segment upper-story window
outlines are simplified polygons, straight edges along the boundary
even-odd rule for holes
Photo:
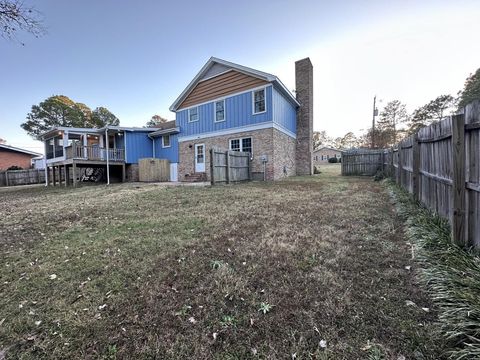
[[[191,122],[198,121],[199,119],[198,107],[193,107],[188,110],[188,121]]]
[[[167,148],[171,146],[170,139],[170,135],[163,135],[162,138],[162,146],[163,148]]]
[[[265,89],[259,89],[261,90],[257,90],[253,91],[253,114],[264,113],[266,110],[265,93]]]
[[[215,122],[220,122],[225,120],[225,100],[219,100],[221,101],[216,101],[214,105],[215,111]]]

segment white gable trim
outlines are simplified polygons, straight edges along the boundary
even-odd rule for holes
[[[243,126],[234,128],[211,132],[193,135],[178,137],[178,142],[182,142],[195,140],[233,134],[241,132],[245,132],[266,129],[270,128],[274,128],[278,130],[295,139],[296,139],[296,135],[292,132],[285,128],[277,124],[272,121],[267,121],[259,124],[247,126]]]

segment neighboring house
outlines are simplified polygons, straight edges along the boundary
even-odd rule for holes
[[[312,158],[313,156],[313,163],[314,165],[318,165],[328,163],[328,159],[333,158],[337,158],[339,161],[341,158],[341,150],[334,149],[334,148],[327,147],[323,147],[313,151]]]
[[[0,170],[5,170],[13,166],[19,167],[23,169],[28,169],[32,167],[32,159],[36,157],[41,156],[41,154],[23,149],[3,144],[0,144]]]
[[[210,149],[214,147],[225,150],[251,152],[253,178],[275,180],[286,176],[312,174],[313,98],[313,66],[308,58],[295,62],[296,86],[296,98],[276,76],[212,57],[203,67],[170,107],[175,114],[175,120],[162,124],[156,128],[131,128],[110,126],[100,129],[55,128],[41,135],[45,143],[47,167],[64,166],[66,171],[71,167],[105,167],[108,158],[110,172],[123,180],[138,181],[138,160],[142,158],[152,158],[169,159],[171,166],[171,181],[189,181],[208,180],[210,176]]]

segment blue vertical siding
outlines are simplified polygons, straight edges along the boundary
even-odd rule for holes
[[[167,148],[162,148],[162,137],[155,137],[155,158],[162,159],[168,159],[172,163],[177,163],[179,158],[178,147],[178,134],[170,134],[170,140],[171,146]]]
[[[234,128],[244,126],[253,125],[266,122],[271,122],[273,117],[272,98],[272,85],[266,86],[266,112],[254,115],[252,107],[252,91],[225,98],[225,121],[216,123],[214,120],[214,102],[210,102],[199,106],[199,120],[195,122],[188,122],[188,110],[181,110],[176,113],[176,123],[181,129],[181,135],[186,136],[199,134]]]
[[[272,100],[274,108],[273,119],[274,123],[296,134],[296,106],[289,101],[278,91],[274,87],[273,92],[273,100]]]
[[[144,158],[153,157],[153,149],[152,140],[148,136],[149,132],[145,131],[137,132],[125,131],[126,141],[126,162],[130,164],[137,163],[140,158]]]

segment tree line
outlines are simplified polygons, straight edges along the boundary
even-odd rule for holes
[[[105,107],[100,106],[92,110],[85,104],[77,102],[64,95],[54,95],[41,102],[37,105],[33,105],[30,112],[26,115],[26,121],[20,125],[29,135],[36,139],[41,134],[54,127],[100,128],[107,126],[120,126],[120,120],[109,110]],[[157,127],[169,120],[158,115],[154,115],[146,122],[145,127]]]
[[[326,146],[342,150],[353,148],[371,148],[373,138],[373,148],[387,148],[393,146],[406,137],[417,132],[420,128],[428,126],[443,119],[445,117],[456,113],[462,109],[471,102],[480,98],[480,67],[476,72],[472,74],[466,79],[463,90],[459,91],[456,98],[449,94],[441,95],[430,101],[424,105],[417,108],[411,113],[408,113],[405,104],[398,100],[389,101],[380,114],[374,130],[372,128],[358,136],[351,132],[349,132],[342,137],[333,138],[328,136],[325,131],[315,131],[313,137],[313,142],[314,148]]]

